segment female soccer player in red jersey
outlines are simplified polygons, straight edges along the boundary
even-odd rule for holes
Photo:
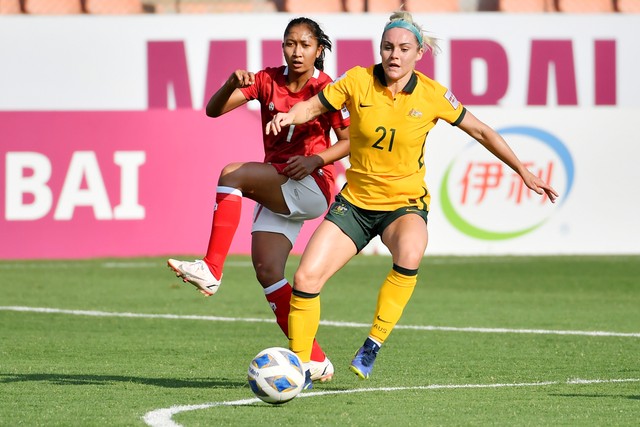
[[[546,194],[552,203],[558,195],[552,187],[527,169],[497,132],[471,114],[448,89],[416,70],[415,65],[426,50],[435,48],[435,41],[426,37],[408,12],[395,12],[384,27],[380,49],[381,63],[366,68],[354,67],[311,99],[297,104],[287,113],[278,113],[266,127],[266,134],[286,132],[285,126],[297,126],[327,111],[336,111],[345,104],[351,114],[350,139],[350,166],[346,174],[347,182],[305,248],[299,267],[295,274],[289,325],[290,348],[306,361],[319,324],[320,308],[320,291],[328,279],[341,268],[373,238],[378,234],[391,253],[393,264],[379,291],[377,305],[369,335],[351,362],[350,369],[364,380],[370,376],[378,351],[399,320],[417,282],[418,269],[428,243],[427,219],[430,197],[425,181],[424,145],[427,134],[440,119],[462,129],[520,175],[525,185],[538,194]]]
[[[231,163],[223,168],[218,181],[215,210],[207,252],[203,259],[190,262],[168,259],[168,265],[184,281],[197,287],[206,296],[213,295],[219,288],[223,273],[223,265],[239,223],[242,196],[256,201],[252,229],[252,260],[257,278],[283,332],[288,336],[288,319],[292,289],[284,275],[286,261],[305,220],[319,217],[327,210],[334,185],[334,162],[348,154],[349,150],[348,132],[349,120],[347,109],[320,116],[301,126],[291,126],[287,132],[280,135],[266,135],[263,140],[265,154],[264,163],[252,162]],[[291,20],[285,29],[282,47],[287,66],[266,68],[255,74],[244,70],[236,70],[209,101],[205,110],[209,117],[218,117],[254,99],[260,102],[263,128],[279,112],[287,112],[295,103],[311,98],[332,81],[323,71],[325,49],[331,49],[331,41],[315,21],[302,17]],[[314,339],[309,366],[312,380],[328,381],[333,377],[334,367]],[[330,132],[332,127],[338,139],[335,145],[331,145]]]

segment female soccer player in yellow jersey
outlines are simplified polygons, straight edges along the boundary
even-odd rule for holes
[[[393,266],[380,288],[374,319],[368,337],[351,362],[350,369],[363,379],[369,378],[378,351],[400,318],[417,282],[418,269],[428,242],[427,219],[430,195],[425,184],[424,146],[426,135],[439,119],[459,127],[520,175],[526,186],[540,195],[546,194],[553,203],[558,195],[553,188],[526,168],[498,133],[475,117],[443,86],[415,70],[415,65],[427,49],[434,51],[437,47],[434,40],[425,36],[421,27],[413,21],[411,14],[403,11],[392,14],[383,31],[380,47],[381,63],[366,68],[354,67],[309,100],[297,104],[287,113],[278,113],[266,127],[266,133],[280,134],[283,127],[303,123],[327,111],[338,110],[345,102],[350,114],[350,167],[346,173],[347,182],[305,248],[300,264],[295,274],[289,321],[290,348],[305,362],[309,361],[310,350],[319,325],[320,309],[319,294],[324,284],[374,237],[379,234],[392,255]]]

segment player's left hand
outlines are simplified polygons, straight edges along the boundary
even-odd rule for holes
[[[283,169],[283,173],[291,179],[300,180],[304,178],[323,165],[322,159],[319,155],[305,156],[292,156],[287,162],[287,166]]]
[[[526,186],[537,193],[541,195],[546,194],[550,201],[554,204],[559,195],[550,185],[540,178],[527,170],[522,178]]]

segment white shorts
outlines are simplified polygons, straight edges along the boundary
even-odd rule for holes
[[[328,207],[326,199],[313,177],[308,176],[300,180],[288,179],[281,187],[282,193],[290,213],[289,215],[274,213],[260,204],[256,204],[254,210],[252,232],[261,231],[278,233],[282,234],[289,239],[293,246],[305,220],[317,218],[325,212]]]

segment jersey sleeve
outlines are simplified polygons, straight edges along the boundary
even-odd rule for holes
[[[357,81],[357,75],[363,67],[354,67],[339,77],[332,83],[328,85],[318,94],[321,102],[329,111],[337,111],[343,108],[344,105],[347,104],[350,99],[350,94],[355,93],[353,89]]]
[[[239,89],[243,94],[248,101],[252,100],[259,99],[259,95],[260,89],[263,85],[264,79],[268,77],[266,72],[263,69],[255,74],[255,83],[247,87]]]
[[[329,110],[325,115],[326,119],[331,128],[335,129],[339,129],[344,128],[350,125],[350,119],[349,112],[345,106],[343,105],[341,109],[337,110],[334,110],[333,107],[327,109]],[[317,94],[320,94],[324,88],[328,85],[334,83],[330,76],[325,73],[321,71],[318,79],[317,80],[317,84],[319,88]]]
[[[328,115],[330,124],[333,129],[339,129],[347,127],[350,125],[350,117],[349,112],[345,106],[343,105],[341,109],[336,111],[332,111],[325,113]]]
[[[452,92],[452,91],[436,82],[435,91],[435,96],[438,107],[439,114],[439,118],[446,121],[452,125],[457,126],[462,120],[466,112],[466,108],[460,103]]]

